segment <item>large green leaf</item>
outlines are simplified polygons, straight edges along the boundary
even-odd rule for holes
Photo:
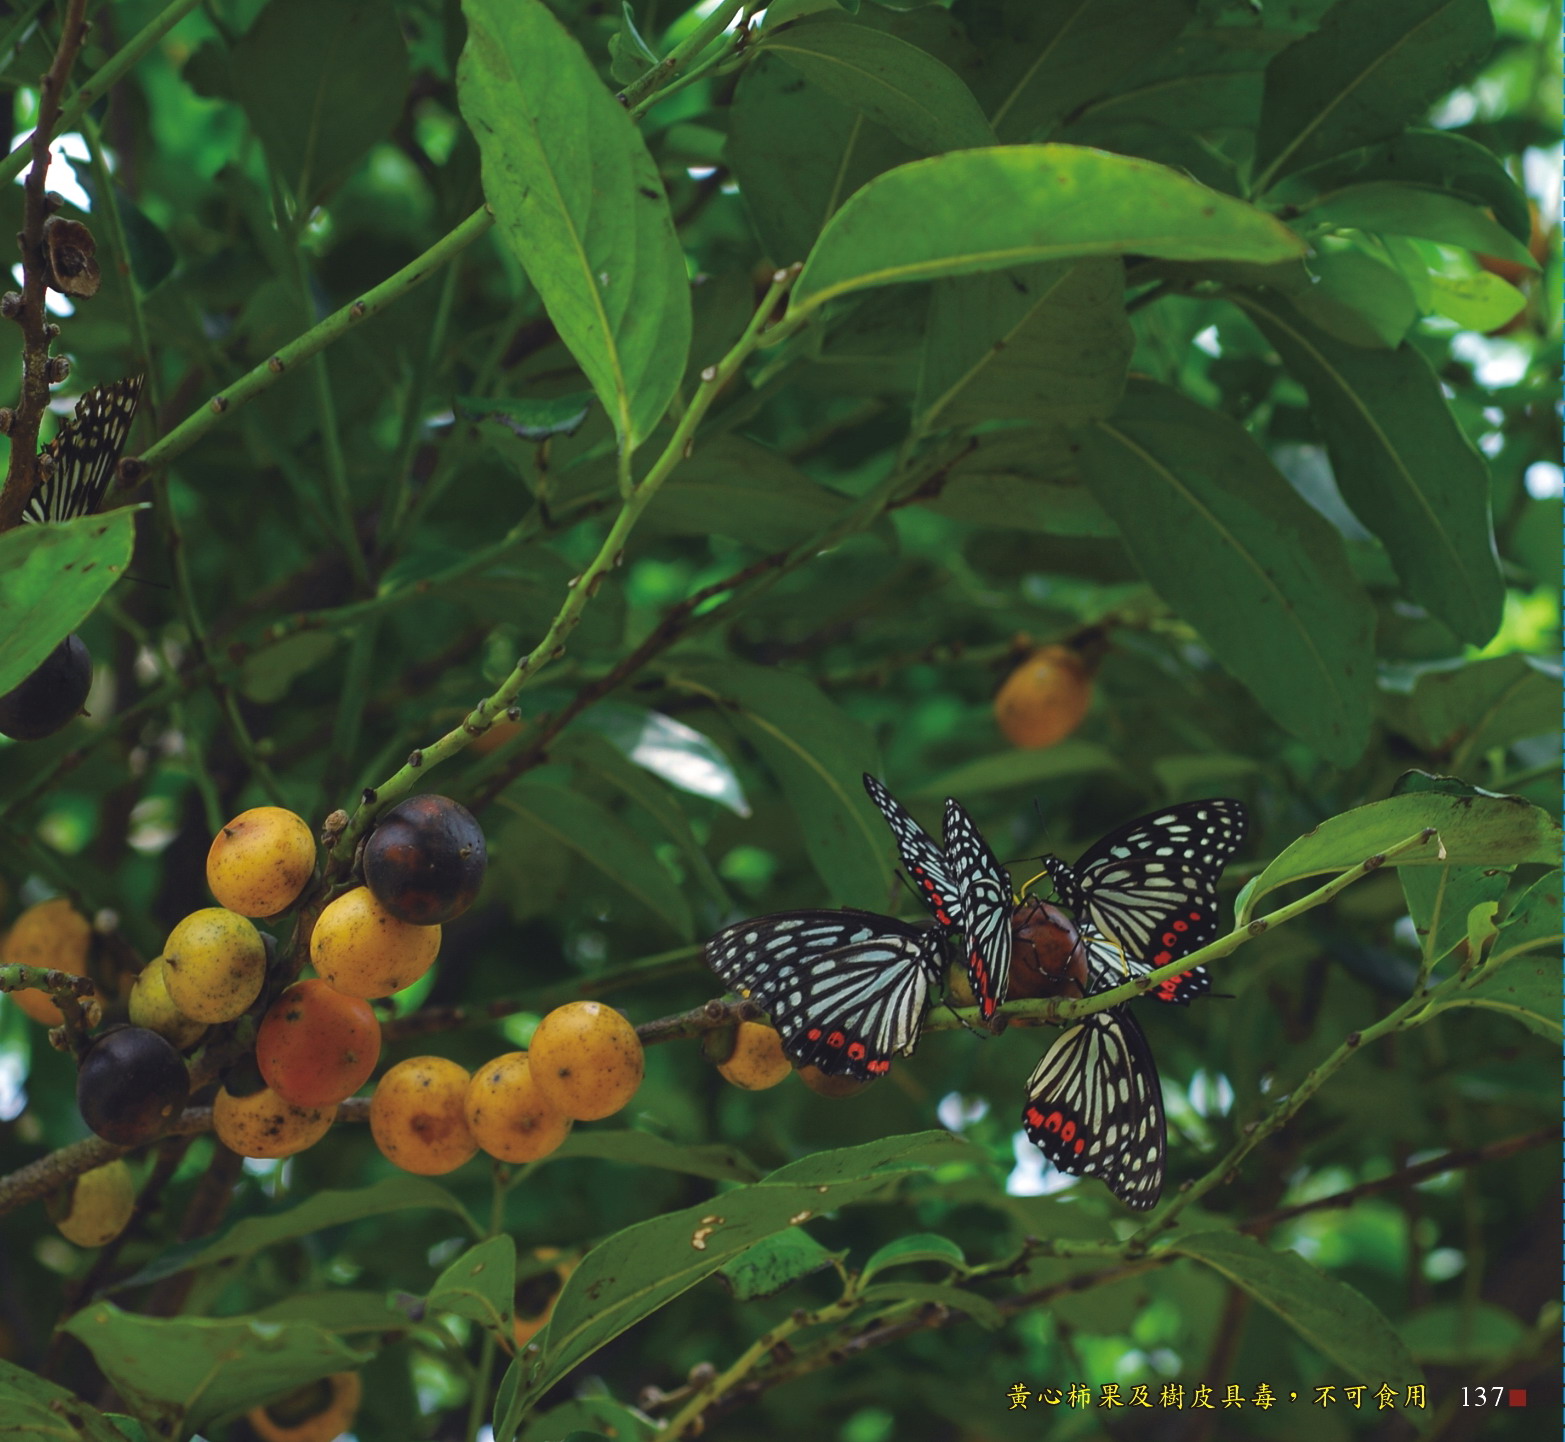
[[[355,1370],[372,1358],[375,1352],[352,1349],[332,1333],[304,1322],[263,1322],[250,1316],[223,1319],[157,1318],[123,1312],[111,1303],[99,1301],[75,1314],[62,1328],[87,1346],[98,1366],[125,1399],[137,1399],[137,1410],[179,1436],[334,1372]]]
[[[983,45],[984,68],[974,84],[1001,139],[1008,142],[1040,139],[1056,122],[1112,91],[1116,83],[1165,50],[1190,20],[1196,6],[1189,0],[1060,0],[1052,4],[1027,3],[1005,7],[961,6],[975,38]]]
[[[446,1267],[431,1289],[426,1300],[429,1308],[465,1317],[493,1332],[505,1343],[511,1340],[516,1284],[516,1252],[514,1240],[506,1233],[481,1242],[464,1252]]]
[[[625,1329],[668,1303],[763,1238],[876,1193],[903,1176],[971,1154],[970,1144],[947,1132],[923,1132],[807,1156],[750,1185],[740,1186],[698,1205],[632,1225],[591,1249],[565,1285],[545,1335],[542,1361],[530,1374],[513,1385],[511,1406],[496,1409],[495,1442],[509,1442],[525,1406]]]
[[[1338,485],[1356,516],[1381,540],[1412,597],[1464,639],[1481,645],[1493,635],[1501,619],[1504,594],[1490,517],[1488,466],[1449,411],[1436,375],[1418,351],[1406,343],[1394,352],[1364,350],[1336,339],[1304,320],[1287,301],[1267,291],[1230,292],[1260,328],[1309,395],[1315,420],[1324,435]]]
[[[925,154],[996,143],[996,138],[970,90],[956,74],[925,50],[880,30],[834,17],[808,21],[767,32],[760,49],[779,56],[821,91],[881,125],[915,151]]]
[[[313,0],[272,0],[233,50],[228,67],[229,80],[281,178],[300,202],[306,204],[342,177],[377,142],[387,137],[403,112],[408,86],[408,50],[394,7],[383,0],[344,0],[324,8]]]
[[[831,214],[870,178],[916,157],[916,153],[883,128],[803,79],[797,70],[779,58],[763,53],[743,70],[730,113],[726,157],[767,254],[775,263],[784,265],[804,259]]]
[[[1222,663],[1252,691],[1277,721],[1340,766],[1356,761],[1368,739],[1374,692],[1374,609],[1352,572],[1341,537],[1333,527],[1302,500],[1240,425],[1154,382],[1132,381],[1119,414],[1082,432],[1082,475],[1122,533],[1136,563],[1163,598],[1199,631]]]
[[[1409,694],[1391,694],[1384,699],[1390,723],[1431,753],[1449,757],[1453,769],[1461,771],[1469,759],[1526,738],[1553,734],[1560,729],[1560,673],[1558,667],[1525,655],[1514,654],[1428,669],[1418,675]]]
[[[828,895],[841,904],[883,908],[892,886],[891,848],[882,824],[863,791],[862,774],[879,770],[877,751],[861,725],[843,713],[801,674],[736,664],[708,665],[685,663],[669,680],[674,687],[702,693],[729,706],[738,727],[760,754],[796,816],[808,852]]]
[[[1406,867],[1399,869],[1399,880],[1426,957],[1433,962],[1446,956],[1468,938],[1468,918],[1475,907],[1493,905],[1503,897],[1510,883],[1513,867],[1455,867],[1447,865],[1438,868]]]
[[[526,779],[508,787],[499,800],[503,806],[524,820],[533,831],[547,837],[555,847],[575,852],[667,923],[682,939],[690,939],[694,929],[689,904],[668,869],[660,862],[649,845],[621,819],[592,798],[564,788]]]
[[[214,1241],[189,1243],[165,1252],[119,1286],[140,1285],[186,1269],[246,1257],[271,1245],[358,1220],[408,1209],[431,1208],[454,1213],[475,1236],[479,1230],[457,1199],[442,1186],[428,1178],[400,1174],[355,1190],[325,1190],[272,1215],[243,1218]]]
[[[503,236],[539,293],[552,321],[594,388],[627,452],[641,443],[661,418],[683,372],[691,335],[691,309],[685,263],[656,166],[624,108],[609,95],[581,48],[538,0],[464,0],[469,33],[458,72],[458,97],[482,151],[484,188]]]
[[[762,1174],[759,1168],[737,1148],[721,1144],[691,1145],[679,1144],[651,1133],[634,1130],[608,1130],[594,1128],[574,1130],[553,1156],[557,1158],[586,1157],[608,1160],[631,1166],[651,1167],[724,1182],[747,1182],[757,1180]]]
[[[1053,262],[1018,270],[948,278],[934,283],[914,412],[921,430],[1003,419],[1074,425],[1111,414],[1121,395],[1135,338],[1123,306],[1123,265],[1117,258],[1099,257],[1074,263]]]
[[[1150,162],[1074,146],[1038,145],[967,150],[907,164],[869,181],[843,205],[822,232],[792,293],[790,313],[805,314],[839,296],[868,287],[1007,269],[1055,259],[1133,253],[1177,260],[1240,260],[1266,264],[1302,255],[1305,244],[1271,215]]]
[[[745,1301],[776,1295],[797,1280],[841,1262],[848,1253],[829,1251],[802,1227],[793,1227],[762,1239],[722,1267],[719,1274],[738,1300]]]
[[[1420,1370],[1386,1317],[1357,1290],[1315,1268],[1293,1251],[1273,1251],[1255,1239],[1234,1232],[1207,1232],[1179,1237],[1168,1249],[1204,1263],[1272,1311],[1322,1356],[1354,1378],[1384,1382],[1399,1390],[1423,1380]]]
[[[1496,219],[1518,240],[1524,243],[1531,237],[1531,220],[1526,196],[1495,153],[1468,137],[1448,131],[1410,130],[1392,139],[1355,150],[1290,177],[1275,189],[1275,198],[1303,204],[1311,195],[1328,193],[1346,186],[1383,181],[1425,186],[1492,210]]]
[[[1399,269],[1356,247],[1324,252],[1309,263],[1316,283],[1291,298],[1297,311],[1323,331],[1353,345],[1395,350],[1420,314],[1417,297]]]
[[[1337,0],[1314,31],[1278,54],[1268,66],[1255,154],[1256,190],[1261,191],[1277,177],[1394,135],[1489,51],[1495,33],[1487,0]]]
[[[107,1417],[69,1391],[7,1360],[0,1359],[0,1438],[36,1439],[40,1442],[124,1442],[124,1436]]]
[[[1472,203],[1427,187],[1387,181],[1351,185],[1325,194],[1307,208],[1306,219],[1359,230],[1411,236],[1501,257],[1531,269],[1539,269],[1527,247]]]
[[[24,526],[0,535],[0,695],[28,676],[91,612],[103,595],[115,584],[129,562],[134,542],[134,512],[126,508],[62,523]]]
[[[1347,870],[1429,827],[1439,834],[1427,844],[1389,859],[1386,864],[1401,866],[1503,866],[1530,863],[1555,864],[1560,853],[1561,827],[1548,813],[1520,798],[1425,791],[1390,797],[1331,817],[1291,844],[1242,890],[1236,904],[1236,924],[1242,927],[1253,917],[1258,900],[1278,887],[1319,875]]]

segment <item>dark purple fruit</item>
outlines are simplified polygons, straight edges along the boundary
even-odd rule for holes
[[[189,1095],[189,1076],[185,1063],[169,1041],[157,1033],[141,1027],[123,1026],[108,1030],[94,1040],[80,1061],[77,1082],[77,1104],[84,1121],[97,1135],[117,1145],[132,1146],[158,1136],[183,1109]]]
[[[477,897],[487,865],[485,837],[472,815],[459,804],[443,796],[425,794],[405,800],[382,816],[366,845],[363,858],[364,881],[383,908],[398,919],[411,924],[426,926],[441,924],[463,913]]]
[[[42,739],[58,731],[80,714],[92,682],[92,664],[90,654],[78,635],[72,633],[30,674],[11,690],[0,697],[0,733],[14,740],[29,741]]]

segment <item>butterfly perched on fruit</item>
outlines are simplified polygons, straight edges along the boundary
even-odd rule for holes
[[[1175,805],[1133,820],[1100,839],[1073,866],[1054,856],[1040,858],[1062,904],[1073,914],[1089,943],[1090,991],[1103,990],[1188,955],[1214,939],[1219,928],[1215,886],[1225,864],[1243,842],[1248,827],[1245,807],[1234,799],[1212,799]],[[1211,989],[1206,969],[1198,967],[1169,978],[1149,993],[1161,1001],[1184,1004]]]
[[[37,523],[66,521],[97,512],[112,481],[142,394],[145,377],[138,375],[93,388],[81,396],[70,419],[66,420],[40,454],[40,461],[48,459],[46,470],[23,512],[22,520]]]
[[[934,989],[940,986],[947,965],[946,940],[939,927],[913,925],[869,911],[822,909],[777,913],[734,924],[717,933],[706,945],[706,961],[725,985],[761,1006],[779,1032],[785,1054],[798,1065],[813,1065],[826,1074],[872,1081],[888,1072],[893,1057],[913,1052]]]
[[[1029,1079],[1021,1120],[1027,1136],[1059,1170],[1075,1175],[1099,1177],[1127,1206],[1142,1211],[1155,1205],[1160,1196],[1165,1172],[1166,1124],[1160,1080],[1144,1033],[1126,1005],[1089,1015],[1063,1033],[1044,1056]]]
[[[981,1015],[987,1021],[1006,996],[1012,956],[1012,916],[1015,904],[1009,877],[964,809],[953,799],[946,800],[942,850],[878,780],[866,773],[863,778],[866,790],[885,818],[896,841],[903,864],[924,902],[942,928],[964,934],[966,964]]]

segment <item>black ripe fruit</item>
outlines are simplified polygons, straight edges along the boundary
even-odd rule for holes
[[[123,1025],[107,1031],[94,1040],[80,1061],[77,1082],[77,1103],[83,1119],[98,1136],[118,1145],[131,1146],[159,1135],[182,1110],[188,1098],[189,1076],[185,1063],[169,1041],[157,1033],[144,1028]]]
[[[368,840],[362,860],[365,884],[384,909],[402,922],[423,926],[441,925],[467,910],[479,892],[488,861],[484,836],[473,816],[456,801],[428,793],[405,800],[382,816]]]
[[[0,697],[0,733],[17,741],[39,740],[55,733],[80,714],[92,682],[92,664],[90,654],[78,635],[72,633],[30,674],[11,690]]]

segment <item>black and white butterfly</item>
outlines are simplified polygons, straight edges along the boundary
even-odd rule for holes
[[[781,1035],[784,1052],[798,1065],[813,1065],[826,1074],[873,1080],[888,1072],[893,1057],[913,1052],[934,991],[941,985],[947,961],[945,936],[937,926],[916,926],[871,912],[845,909],[777,913],[730,925],[707,942],[706,961],[727,987],[758,1003]]]
[[[1102,990],[1177,960],[1216,938],[1218,927],[1216,884],[1225,864],[1243,842],[1248,822],[1243,804],[1228,798],[1182,803],[1133,820],[1096,842],[1073,866],[1052,855],[1041,858],[1062,904],[1074,914],[1088,942],[1091,991]],[[1162,1001],[1184,1004],[1211,989],[1206,969],[1199,967],[1167,979],[1149,994]]]
[[[965,939],[965,960],[981,1015],[988,1020],[1005,997],[1012,955],[1011,919],[1015,904],[1009,877],[965,810],[952,798],[946,801],[943,832],[944,848],[939,847],[875,777],[864,774],[865,789],[883,814],[897,843],[902,862],[924,902],[942,929],[960,931]]]
[[[66,521],[96,512],[108,491],[131,428],[143,388],[145,377],[137,375],[88,390],[77,403],[73,413],[39,455],[49,461],[46,471],[24,510],[22,520],[37,523]]]
[[[1030,1076],[1021,1120],[1028,1137],[1057,1169],[1073,1175],[1098,1177],[1129,1207],[1142,1211],[1155,1205],[1161,1195],[1166,1159],[1166,1122],[1159,1076],[1145,1035],[1127,1007],[1121,1006],[1088,1016],[1060,1036]]]

